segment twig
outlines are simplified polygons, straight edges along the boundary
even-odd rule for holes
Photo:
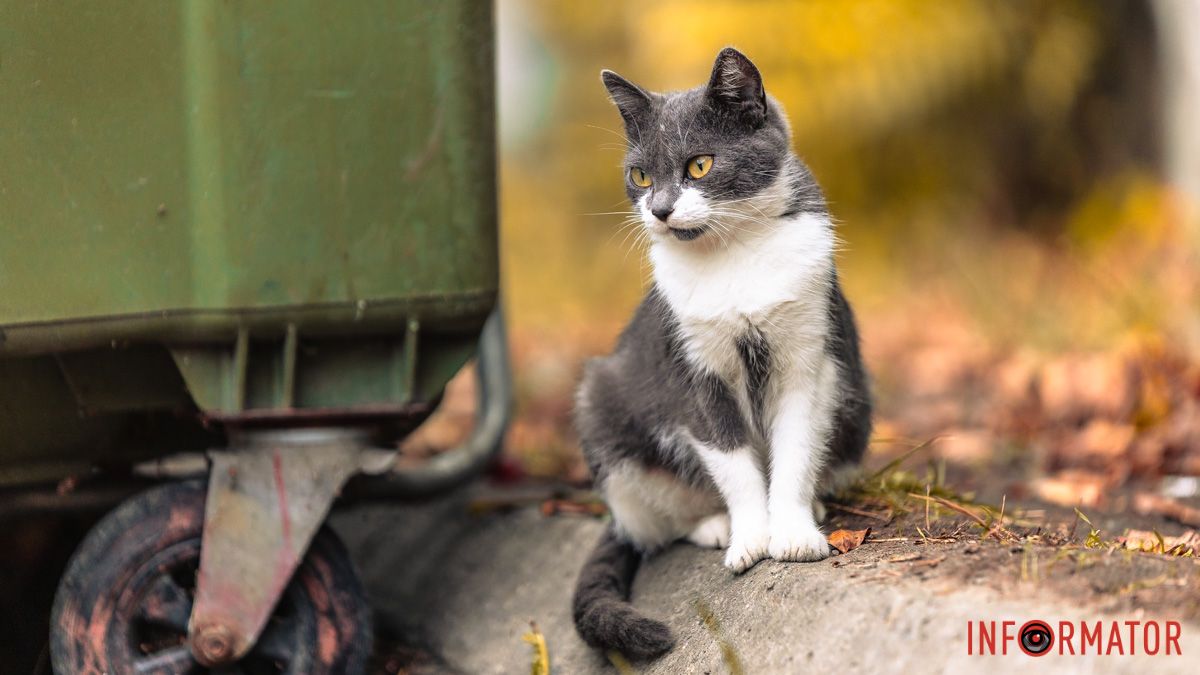
[[[941,506],[946,507],[970,518],[983,527],[987,529],[987,523],[982,517],[960,505],[954,503],[940,497],[923,495],[916,493],[908,493],[908,496],[915,498],[934,502]]]
[[[829,506],[840,511],[885,522],[890,522],[893,516],[891,513],[885,515],[832,502],[830,502]]]
[[[984,536],[993,536],[1000,541],[1004,541],[1002,534],[1014,540],[1017,537],[1003,528],[992,528],[988,524],[982,517],[963,506],[937,496],[928,496],[917,493],[908,493],[910,497],[932,501],[937,504],[966,516],[970,518],[983,528],[986,533]]]

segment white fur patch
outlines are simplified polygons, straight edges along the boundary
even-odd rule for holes
[[[711,233],[691,243],[666,239],[653,243],[650,253],[655,281],[680,319],[695,322],[710,322],[716,325],[734,323],[740,335],[748,324],[771,325],[767,320],[797,302],[820,305],[823,310],[827,299],[834,241],[828,218],[804,213],[790,218],[773,222],[765,232],[739,231],[722,245]]]
[[[700,547],[721,549],[726,547],[729,543],[731,524],[728,512],[722,512],[703,519],[687,536],[688,541]]]
[[[713,207],[699,189],[688,187],[683,189],[673,206],[673,211],[666,224],[652,214],[649,204],[649,192],[638,201],[638,210],[642,218],[643,224],[655,238],[674,238],[670,233],[670,228],[685,229],[694,229],[711,223],[713,218]]]
[[[669,220],[672,226],[679,228],[689,229],[702,226],[711,218],[712,208],[708,200],[701,191],[695,188],[689,187],[682,190],[680,196],[674,204],[674,210]]]
[[[746,408],[744,369],[735,343],[753,327],[761,331],[770,346],[773,365],[771,381],[776,386],[803,386],[825,359],[824,343],[828,328],[828,298],[834,240],[827,218],[805,213],[738,236],[722,245],[717,241],[702,242],[656,241],[651,250],[655,282],[676,315],[687,356],[695,366],[719,376],[728,383]]]
[[[613,469],[608,475],[601,489],[619,530],[630,541],[643,550],[654,550],[690,533],[703,518],[721,511],[721,500],[711,492],[690,487],[668,472],[647,469],[635,462],[624,462]]]

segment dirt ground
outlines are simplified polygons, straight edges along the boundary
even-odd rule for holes
[[[720,553],[679,544],[648,560],[637,577],[633,601],[643,612],[669,622],[679,641],[676,649],[658,662],[618,667],[579,641],[571,624],[569,603],[575,575],[604,524],[600,518],[576,515],[548,515],[537,506],[496,507],[536,501],[536,491],[482,489],[423,507],[373,507],[340,513],[334,521],[357,558],[375,603],[380,642],[375,667],[382,673],[525,673],[533,654],[522,638],[534,621],[545,636],[554,673],[778,673],[851,668],[879,672],[968,672],[1034,668],[1047,672],[1192,672],[1200,638],[1200,567],[1195,558],[1137,552],[1114,546],[1085,546],[1088,532],[1073,512],[1046,511],[1041,525],[1011,525],[1003,542],[959,514],[931,514],[927,529],[924,512],[911,512],[888,521],[834,511],[826,530],[872,528],[863,546],[818,563],[786,564],[766,561],[739,577],[720,567]],[[1015,620],[1017,627],[1031,619],[1049,621],[1181,621],[1183,657],[1056,656],[1035,660],[1010,647],[1009,655],[967,656],[967,621]],[[1025,509],[1009,504],[1014,511],[1040,513],[1043,507]]]

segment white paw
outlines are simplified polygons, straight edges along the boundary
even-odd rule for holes
[[[772,527],[768,549],[771,557],[779,561],[792,562],[804,562],[822,560],[830,555],[830,547],[826,538],[812,522],[797,522],[793,521],[785,525]]]
[[[760,532],[751,533],[744,535],[734,532],[724,560],[724,565],[736,574],[742,573],[749,569],[756,563],[768,557],[768,547],[770,539],[768,532],[764,530]]]
[[[698,546],[708,548],[724,548],[729,543],[730,535],[730,519],[728,513],[723,512],[708,517],[702,520],[698,524],[687,537],[688,541]]]

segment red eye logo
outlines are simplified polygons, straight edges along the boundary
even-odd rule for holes
[[[1039,620],[1032,620],[1024,624],[1019,630],[1019,644],[1022,651],[1029,656],[1038,657],[1048,653],[1053,643],[1053,636],[1048,625],[1044,622]]]

